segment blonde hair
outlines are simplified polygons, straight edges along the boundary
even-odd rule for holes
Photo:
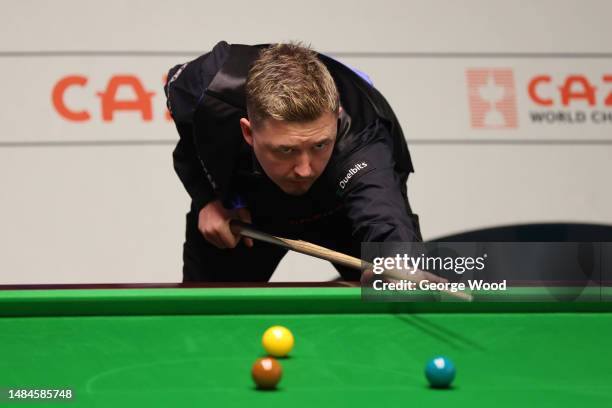
[[[315,120],[326,112],[338,114],[340,105],[338,92],[334,81],[326,67],[317,57],[317,53],[310,48],[298,43],[274,44],[262,50],[259,57],[254,63],[248,74],[246,82],[246,100],[249,119],[254,127],[261,125],[266,119],[295,122],[307,122]]]

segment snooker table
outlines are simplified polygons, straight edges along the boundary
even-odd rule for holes
[[[44,400],[57,406],[80,407],[142,406],[147,407],[198,406],[272,407],[443,406],[452,408],[473,406],[594,407],[612,406],[612,302],[547,303],[470,303],[438,302],[386,303],[362,302],[359,288],[331,284],[286,286],[276,284],[263,287],[212,286],[207,287],[104,285],[0,287],[0,389],[4,389],[0,405],[13,406],[6,389],[70,389],[74,394],[72,401]],[[257,391],[249,374],[252,363],[264,354],[260,338],[266,327],[279,324],[289,327],[297,341],[289,358],[281,359],[284,375],[276,391]],[[427,360],[440,354],[449,357],[457,366],[457,376],[450,390],[429,389],[423,370]],[[46,403],[31,400],[16,402],[16,406],[40,406]]]

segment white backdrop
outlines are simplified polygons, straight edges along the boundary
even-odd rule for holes
[[[193,1],[106,1],[102,2],[40,1],[7,2],[0,17],[0,74],[4,81],[0,109],[0,283],[180,282],[181,248],[188,199],[172,169],[171,153],[178,136],[165,115],[162,82],[168,68],[209,50],[219,40],[251,44],[299,39],[369,74],[394,107],[408,139],[416,169],[408,185],[412,206],[420,216],[425,239],[473,229],[526,222],[566,221],[612,224],[612,195],[608,179],[612,171],[612,98],[611,1],[537,1],[519,5],[506,1],[370,1],[294,3],[268,0],[228,7],[217,2]],[[150,94],[151,119],[144,119],[140,111],[117,111],[111,120],[104,120],[101,93],[107,91],[112,80],[129,77]],[[336,274],[326,263],[297,255],[285,257],[274,280],[327,280]],[[54,93],[62,78],[81,77],[85,83]],[[58,104],[71,111],[87,112],[88,120],[68,120]],[[135,99],[134,87],[118,87],[117,100]],[[565,121],[534,123],[534,114],[561,116]],[[483,111],[482,105],[498,107]]]

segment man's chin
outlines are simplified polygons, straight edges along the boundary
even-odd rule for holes
[[[310,189],[312,185],[312,183],[290,183],[290,184],[282,186],[280,186],[282,191],[288,194],[294,196],[300,196],[306,194]]]

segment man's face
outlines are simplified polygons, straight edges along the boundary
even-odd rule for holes
[[[282,121],[268,119],[255,130],[245,117],[240,120],[243,135],[247,143],[252,146],[257,159],[268,177],[286,193],[292,195],[301,195],[307,192],[324,170],[331,156],[337,133],[337,115],[330,113],[325,113],[312,122],[300,123]]]

